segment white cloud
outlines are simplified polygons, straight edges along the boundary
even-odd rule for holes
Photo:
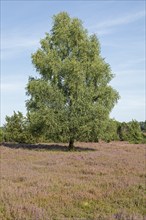
[[[1,44],[2,44],[1,46],[2,50],[8,50],[12,49],[14,50],[20,48],[28,48],[33,47],[37,45],[38,45],[39,41],[38,39],[29,38],[20,36],[21,37],[17,37],[11,36],[11,37],[3,39]]]
[[[15,83],[1,83],[1,93],[6,92],[12,92],[20,90],[23,90],[24,88],[24,83],[22,82],[19,82]]]
[[[33,52],[33,50],[38,48],[40,44],[40,39],[44,38],[44,32],[43,28],[38,29],[34,29],[34,26],[31,30],[29,29],[22,30],[21,28],[17,29],[12,29],[8,31],[7,29],[2,29],[1,32],[1,59],[3,60],[10,59],[16,57],[17,57],[21,54],[19,53],[25,53],[29,51]]]
[[[15,26],[10,29],[3,27],[1,31],[1,49],[4,50],[9,50],[14,49],[12,50],[18,49],[33,48],[31,47],[39,46],[39,42],[41,38],[45,38],[44,37],[46,30],[50,30],[50,23],[49,25],[47,21],[46,23],[38,23],[33,24],[33,27],[29,26],[26,26],[28,27],[24,29],[23,27],[16,28]]]
[[[19,36],[21,37],[15,37],[17,38],[11,37],[7,38],[1,41],[1,60],[5,60],[17,57],[21,54],[29,51],[30,49],[33,53],[33,49],[37,48],[38,45],[39,47],[39,37],[37,40],[32,38],[29,39],[24,37]]]
[[[121,71],[117,70],[118,71],[114,70],[113,72],[115,73],[115,76],[111,82],[111,84],[113,84],[119,86],[117,85],[121,86],[124,85],[126,89],[126,85],[128,87],[130,87],[139,83],[140,83],[142,88],[143,88],[145,84],[144,80],[145,76],[145,71],[141,69],[134,70],[130,70],[128,69],[126,70]],[[135,89],[135,87],[132,88]]]
[[[134,72],[136,73],[141,72],[139,73],[143,72],[144,75],[145,73],[144,67],[146,60],[143,56],[143,58],[139,58],[130,60],[131,59],[127,60],[126,59],[126,64],[125,62],[123,66],[123,62],[122,64],[117,64],[116,68],[121,69],[123,70],[119,72],[122,72],[120,73],[124,72],[128,72],[132,73]],[[132,67],[132,68],[136,66],[140,66],[141,64],[141,68],[143,68],[144,69],[139,70],[135,69],[137,70],[125,70],[128,68]]]
[[[0,123],[2,126],[5,122],[5,116],[7,115],[11,116],[12,115],[14,110],[16,111],[20,111],[24,113],[25,113],[25,102],[26,98],[25,91],[26,93],[25,88],[26,84],[21,80],[22,81],[11,81],[11,83],[9,79],[9,82],[2,82],[1,85],[1,114]]]
[[[103,21],[94,25],[89,28],[95,31],[100,35],[103,35],[112,33],[114,30],[115,29],[111,30],[111,28],[115,28],[114,27],[127,24],[132,23],[142,18],[144,18],[145,14],[145,11],[139,11],[139,12],[132,14],[124,15],[121,17],[116,18]]]
[[[116,71],[118,76],[127,77],[129,76],[131,80],[131,77],[134,77],[132,76],[136,77],[141,78],[141,76],[145,76],[145,70],[143,69],[133,69],[135,70],[130,69],[127,69],[123,70],[118,71],[120,70],[118,70]]]
[[[134,22],[144,17],[145,15],[145,11],[141,11],[134,14],[131,14],[126,16],[118,17],[120,18],[110,20],[104,21],[96,25],[96,28],[110,27],[117,26],[130,23]]]
[[[113,33],[113,30],[109,29],[100,29],[97,31],[98,30],[94,31],[96,30],[90,31],[91,34],[95,34],[96,32],[97,36],[101,36],[105,35],[103,36]],[[89,30],[90,30],[90,29],[89,28]]]
[[[140,121],[144,121],[145,119],[145,98],[137,95],[137,96],[128,95],[121,98],[118,103],[114,108],[110,115],[113,119],[114,118],[119,121],[131,121],[133,119]]]

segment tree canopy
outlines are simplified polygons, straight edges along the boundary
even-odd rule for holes
[[[93,137],[94,141],[98,140],[104,131],[106,122],[109,118],[109,114],[119,98],[118,92],[112,88],[109,84],[113,77],[109,64],[105,62],[105,59],[101,57],[100,44],[96,35],[89,35],[87,31],[83,26],[82,22],[77,18],[72,18],[65,12],[61,12],[53,17],[53,24],[50,33],[46,33],[45,38],[40,41],[40,47],[32,56],[32,63],[41,77],[36,78],[30,77],[27,86],[27,93],[29,96],[27,103],[28,115],[32,125],[32,129],[35,134],[40,134],[45,133],[45,135],[52,138],[52,139],[56,137],[69,142],[69,149],[73,148],[74,140],[78,140],[82,136],[86,136]]]

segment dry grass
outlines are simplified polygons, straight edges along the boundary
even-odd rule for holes
[[[145,219],[146,213],[144,200],[145,180],[145,162],[144,158],[145,150],[144,145],[134,145],[123,142],[113,142],[108,144],[102,143],[76,143],[78,150],[74,152],[66,152],[66,146],[60,145],[41,145],[37,146],[17,145],[1,146],[1,187],[0,216],[1,220],[66,220],[70,219],[93,220],[104,219],[108,220],[112,219],[123,220],[139,220]]]

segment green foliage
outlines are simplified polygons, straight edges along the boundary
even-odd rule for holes
[[[4,142],[3,141],[4,134],[3,127],[0,127],[0,143]]]
[[[119,97],[118,93],[109,85],[109,83],[113,77],[110,67],[101,56],[99,41],[95,35],[89,36],[87,32],[82,25],[82,22],[76,18],[71,19],[66,12],[63,12],[53,17],[53,26],[51,32],[46,34],[46,37],[40,41],[41,47],[32,56],[32,63],[40,75],[40,78],[29,78],[29,81],[27,85],[27,94],[31,97],[27,102],[27,108],[29,112],[29,118],[31,122],[31,131],[38,137],[42,135],[50,139],[58,139],[73,142],[81,137],[87,136],[87,139],[93,139],[96,141],[104,133],[103,125],[109,118],[109,114],[116,103]]]
[[[111,118],[108,122],[107,120],[105,131],[102,136],[101,139],[106,141],[107,142],[119,140],[118,129],[120,123],[112,119]]]
[[[9,142],[27,143],[29,143],[33,142],[33,139],[29,131],[29,124],[26,117],[24,117],[22,113],[18,111],[18,113],[14,112],[14,113],[11,117],[7,116],[6,117],[6,124],[4,126],[4,141]]]
[[[143,142],[143,136],[138,122],[134,120],[128,123],[126,123],[124,122],[119,125],[118,132],[120,140],[124,141],[128,141],[134,143],[139,143]]]
[[[144,122],[139,122],[141,130],[144,132],[146,132],[146,121],[142,121]]]

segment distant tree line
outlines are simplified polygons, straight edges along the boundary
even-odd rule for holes
[[[58,133],[53,135],[47,131],[44,130],[43,134],[40,134],[39,129],[41,129],[40,125],[34,129],[29,119],[29,117],[25,117],[22,113],[18,111],[16,114],[16,112],[11,116],[6,116],[6,122],[4,126],[0,128],[0,142],[4,142],[25,143],[30,143],[55,142],[68,142],[67,138],[63,135]],[[76,141],[97,142],[101,140],[108,142],[113,141],[127,141],[131,143],[146,143],[146,135],[145,137],[144,133],[146,130],[146,121],[144,122],[138,122],[134,120],[130,122],[119,122],[115,120],[111,119],[103,123],[101,127],[103,128],[99,127],[97,134],[91,132],[88,134],[85,129]]]

